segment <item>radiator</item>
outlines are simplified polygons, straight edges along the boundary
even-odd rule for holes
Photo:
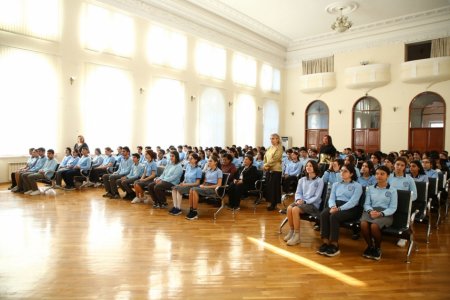
[[[8,163],[8,176],[12,173],[17,171],[22,168],[26,167],[26,162],[11,162],[13,163]]]

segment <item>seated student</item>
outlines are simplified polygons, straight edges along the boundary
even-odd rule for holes
[[[235,165],[236,166],[236,170],[240,168],[242,164],[242,158],[239,154],[239,153],[235,147],[231,147],[229,150],[229,152],[231,155],[232,156],[231,163]]]
[[[256,170],[263,170],[264,162],[264,153],[261,151],[257,151],[257,153],[255,157],[253,165],[258,169]]]
[[[205,175],[204,183],[197,187],[191,188],[189,194],[189,202],[190,210],[188,214],[186,215],[186,219],[191,220],[198,219],[198,211],[197,213],[198,201],[200,196],[209,197],[215,197],[215,188],[222,185],[223,171],[218,167],[219,161],[218,157],[212,154],[208,161],[208,168]]]
[[[167,159],[165,157],[165,151],[162,149],[160,149],[159,151],[158,149],[156,163],[157,167],[165,167],[167,164]]]
[[[17,181],[17,185],[15,189],[10,190],[17,193],[21,193],[25,192],[24,187],[24,177],[28,176],[28,175],[36,173],[43,168],[47,159],[45,151],[45,148],[40,147],[37,150],[38,157],[36,162],[31,168],[24,172],[19,173],[20,175]]]
[[[93,157],[91,158],[92,162],[92,168],[95,168],[101,166],[103,163],[104,158],[103,157],[100,148],[95,148],[95,153]]]
[[[206,158],[206,154],[204,150],[199,150],[198,154],[199,156],[198,166],[201,168],[199,169],[203,169],[207,162]]]
[[[406,168],[407,162],[404,157],[398,157],[395,162],[394,167],[394,172],[390,174],[388,182],[392,187],[398,190],[404,190],[412,192],[412,211],[416,211],[416,206],[414,202],[417,198],[417,190],[416,185],[414,181],[410,175],[406,174]],[[404,239],[399,239],[397,243],[398,247],[404,247],[407,241]]]
[[[331,163],[328,170],[325,171],[322,177],[324,183],[324,187],[328,185],[328,183],[333,184],[342,180],[340,173],[341,168],[344,164],[344,160],[340,159],[333,159]]]
[[[173,186],[179,184],[183,172],[179,157],[179,152],[176,150],[170,150],[170,163],[168,163],[164,169],[163,173],[152,182],[148,186],[148,191],[152,199],[154,208],[166,208],[168,205],[166,199],[166,190],[170,190]]]
[[[417,182],[429,182],[428,177],[426,174],[424,169],[420,161],[418,160],[414,160],[410,162],[410,175],[416,183]]]
[[[296,186],[297,185],[298,177],[300,174],[302,166],[298,158],[299,158],[299,153],[295,151],[292,151],[290,155],[291,156],[290,160],[287,161],[285,167],[283,171],[282,180],[282,187],[284,192],[286,193],[290,192],[292,185]]]
[[[143,152],[143,147],[141,146],[137,146],[137,153],[138,153],[140,157],[139,162],[141,164],[145,164],[146,162],[145,154]]]
[[[343,160],[344,160],[347,155],[353,155],[352,153],[352,149],[350,148],[344,148],[343,152],[339,154],[339,158]]]
[[[67,162],[65,166],[60,166],[57,171],[55,177],[55,188],[61,188],[62,180],[62,173],[68,170],[72,169],[77,165],[80,158],[79,155],[78,150],[73,150],[72,153],[71,157],[67,160]]]
[[[320,225],[321,236],[323,243],[317,251],[320,254],[332,257],[340,253],[338,242],[339,236],[340,223],[347,220],[352,220],[360,218],[358,206],[359,200],[362,194],[362,186],[357,181],[356,171],[352,165],[347,166],[343,166],[340,171],[342,180],[333,184],[330,195],[327,207],[320,214]]]
[[[179,161],[182,162],[185,158],[186,154],[183,150],[183,146],[181,145],[180,144],[177,148],[177,149],[179,156]]]
[[[189,164],[186,165],[184,176],[184,181],[177,185],[172,187],[172,191],[173,207],[169,212],[169,214],[174,215],[178,215],[182,214],[181,205],[183,194],[188,194],[192,187],[199,186],[202,176],[202,169],[198,166],[199,156],[195,153],[191,153],[188,158],[189,158]]]
[[[111,148],[106,146],[105,151],[105,156],[103,157],[103,161],[101,165],[97,166],[93,166],[90,174],[89,179],[93,184],[94,182],[94,187],[98,187],[101,185],[100,180],[101,177],[110,170],[111,172],[115,162],[115,158],[112,154],[113,152]]]
[[[317,162],[319,161],[318,152],[318,150],[316,149],[310,149],[308,150],[309,156],[309,160],[313,160]]]
[[[393,157],[395,156],[389,155],[384,159],[384,165],[388,167],[391,173],[394,171],[394,163],[396,158]]]
[[[117,155],[115,157],[115,162],[116,160],[117,164],[121,164],[120,163],[123,157],[122,152],[123,152],[123,148],[122,146],[118,146],[117,149]]]
[[[16,171],[11,173],[11,186],[7,189],[11,190],[15,189],[19,177],[21,173],[28,171],[31,167],[33,167],[37,160],[38,155],[36,150],[34,148],[30,148],[29,151],[29,157],[27,160],[26,166]]]
[[[426,157],[422,159],[422,164],[424,171],[425,169],[425,174],[427,174],[428,178],[438,178],[438,171],[434,170],[436,169],[436,165],[435,160],[429,157]]]
[[[130,157],[130,149],[126,146],[122,148],[121,158],[118,170],[111,174],[103,174],[102,179],[105,189],[105,193],[102,197],[108,197],[112,199],[118,199],[120,198],[117,187],[117,181],[131,172],[132,164],[133,166],[133,161]]]
[[[54,159],[54,150],[50,148],[47,152],[47,159],[43,167],[35,173],[32,173],[28,175],[23,177],[24,183],[23,181],[23,186],[25,193],[33,196],[41,194],[38,188],[36,181],[40,179],[46,178],[50,180],[54,174],[57,167],[58,163],[56,159]]]
[[[140,156],[138,153],[134,153],[133,155],[132,153],[132,159],[133,163],[130,171],[127,175],[122,177],[121,179],[117,181],[118,187],[122,189],[127,194],[122,198],[126,200],[131,200],[135,198],[136,194],[131,188],[130,185],[132,184],[142,176],[144,172],[144,166],[139,162],[140,160]]]
[[[363,253],[363,257],[378,260],[381,258],[381,242],[382,238],[381,233],[381,228],[391,226],[393,222],[393,215],[397,208],[397,190],[389,185],[388,180],[391,171],[385,166],[380,166],[376,171],[375,175],[377,182],[374,186],[369,186],[366,191],[364,209],[361,219],[361,232],[367,244],[367,247]]]
[[[234,179],[232,183],[229,186],[227,191],[229,199],[228,205],[230,209],[239,210],[240,208],[240,203],[242,196],[246,195],[248,191],[254,189],[256,180],[258,179],[258,172],[256,168],[253,164],[253,156],[249,154],[244,156],[243,167],[239,171],[237,175],[237,179]]]
[[[371,154],[370,160],[373,164],[374,168],[377,169],[381,164],[381,156],[379,152],[373,152],[375,153]]]
[[[318,162],[311,160],[307,162],[305,167],[306,171],[306,175],[299,180],[296,193],[295,194],[295,200],[292,204],[288,206],[287,213],[288,222],[290,227],[290,231],[284,238],[288,245],[291,246],[296,245],[300,243],[300,214],[305,213],[315,215],[319,215],[320,211],[319,210],[322,192],[324,185],[322,178],[320,178],[320,172]]]
[[[60,173],[61,176],[64,180],[66,184],[65,189],[68,190],[73,190],[75,189],[74,182],[74,177],[77,176],[81,176],[81,172],[84,171],[89,171],[91,168],[91,159],[89,155],[89,150],[86,146],[81,148],[81,153],[82,155],[77,164],[74,168],[66,170]]]
[[[376,179],[374,175],[375,173],[375,169],[371,160],[368,161],[364,162],[361,167],[361,175],[359,176],[357,181],[364,187],[366,187],[370,185],[375,185],[376,183]]]
[[[144,171],[140,179],[134,182],[134,186],[136,197],[132,201],[133,204],[142,202],[147,203],[148,202],[144,194],[144,189],[153,181],[156,176],[157,170],[157,166],[155,160],[157,156],[156,153],[151,150],[146,150],[145,156],[146,160],[144,167]]]
[[[355,172],[356,170],[357,177],[360,177],[360,172],[356,165],[356,161],[354,156],[352,155],[348,155],[344,160],[344,165],[346,166],[350,164],[354,166],[355,168]]]
[[[234,179],[237,173],[237,169],[235,164],[232,163],[233,158],[231,154],[227,153],[224,153],[222,156],[220,167],[219,167],[222,171],[222,173],[229,173],[230,175],[230,180]]]

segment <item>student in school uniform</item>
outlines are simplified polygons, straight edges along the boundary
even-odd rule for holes
[[[165,150],[161,149],[157,151],[157,158],[155,162],[156,162],[157,167],[165,167],[167,164],[167,159],[165,157]]]
[[[101,165],[102,165],[104,158],[102,155],[101,150],[100,148],[95,148],[94,152],[94,156],[91,158],[92,162],[92,168],[95,168]]]
[[[55,186],[53,187],[61,189],[62,179],[63,179],[62,174],[67,171],[70,170],[74,169],[75,167],[78,163],[80,159],[79,153],[76,149],[72,151],[72,154],[65,165],[59,167],[56,173],[55,178]]]
[[[89,155],[89,150],[87,147],[83,147],[82,146],[81,151],[82,156],[81,157],[78,161],[77,165],[73,168],[62,172],[61,175],[62,178],[66,184],[65,189],[68,190],[73,190],[75,189],[74,182],[74,177],[77,176],[81,176],[81,172],[83,171],[87,171],[91,169],[91,158]]]
[[[127,194],[122,198],[126,200],[131,200],[135,198],[136,194],[131,188],[131,185],[137,180],[141,177],[144,171],[144,167],[140,162],[140,156],[137,152],[132,154],[132,159],[133,163],[129,174],[128,174],[117,181],[118,187],[122,189]]]
[[[338,159],[334,158],[331,163],[329,167],[324,173],[322,177],[324,184],[324,186],[327,186],[329,182],[331,185],[342,180],[341,178],[340,171],[344,164],[344,160],[343,160],[339,158]]]
[[[113,167],[115,163],[115,158],[112,154],[113,152],[111,148],[107,146],[104,150],[105,152],[105,156],[103,157],[103,161],[101,165],[97,166],[93,165],[89,178],[89,180],[93,183],[95,187],[99,187],[101,185],[100,180],[101,177],[109,171],[112,172]]]
[[[191,188],[194,187],[199,186],[202,178],[202,171],[198,164],[200,157],[195,153],[191,153],[188,158],[189,162],[185,167],[184,180],[179,184],[172,187],[172,191],[173,207],[168,213],[175,216],[182,214],[181,206],[183,194],[189,194]]]
[[[25,172],[20,173],[19,179],[17,182],[17,189],[15,188],[11,191],[18,193],[23,193],[25,192],[24,187],[24,177],[28,176],[28,175],[36,173],[44,167],[46,160],[47,162],[47,157],[45,152],[45,148],[40,147],[37,150],[38,157],[36,162],[30,169]]]
[[[339,237],[340,223],[344,221],[360,218],[358,206],[359,200],[362,194],[362,185],[357,182],[357,178],[354,166],[349,165],[341,167],[341,180],[333,184],[330,195],[327,207],[320,214],[320,225],[321,236],[323,243],[317,251],[320,254],[325,255],[330,257],[338,255],[340,251],[338,243]]]
[[[426,174],[424,169],[420,161],[418,160],[414,160],[410,162],[410,175],[416,183],[417,182],[429,182],[428,177]]]
[[[58,162],[54,157],[54,150],[50,148],[47,152],[47,159],[43,167],[35,173],[30,174],[24,177],[24,188],[25,194],[28,194],[32,196],[40,195],[40,192],[37,186],[36,180],[46,178],[51,179],[57,167]]]
[[[16,171],[11,173],[11,185],[8,189],[13,191],[13,192],[19,188],[17,188],[17,183],[19,179],[20,174],[25,172],[29,170],[37,161],[38,154],[35,148],[30,148],[29,151],[29,157],[27,160],[26,166]]]
[[[299,160],[299,153],[295,151],[292,151],[290,155],[290,160],[287,160],[283,171],[282,182],[283,191],[286,193],[290,192],[291,187],[297,185],[298,178],[300,174],[302,167],[302,166]]]
[[[309,160],[306,165],[306,175],[299,180],[295,196],[295,200],[292,204],[288,206],[287,212],[287,216],[290,229],[289,233],[284,238],[288,245],[291,246],[296,245],[300,243],[300,214],[307,213],[314,215],[320,215],[319,207],[320,207],[322,191],[324,186],[322,178],[320,176],[320,171],[318,163],[313,160]]]
[[[364,187],[377,184],[376,183],[376,179],[374,175],[375,173],[375,169],[371,160],[364,162],[361,166],[360,175],[357,181]]]
[[[370,259],[379,260],[381,257],[381,244],[382,238],[381,233],[381,229],[392,225],[393,221],[393,215],[397,208],[397,190],[388,184],[388,179],[391,171],[385,166],[380,166],[376,171],[375,176],[378,182],[373,186],[369,186],[366,191],[364,210],[361,220],[361,232],[367,244],[367,247],[363,253],[363,257]]]
[[[132,164],[133,166],[133,161],[130,157],[130,148],[126,146],[122,148],[121,157],[118,170],[111,174],[103,174],[102,179],[106,193],[102,196],[108,198],[115,199],[119,199],[120,197],[118,192],[117,183],[121,178],[127,175],[131,172]]]
[[[156,153],[151,150],[146,150],[145,156],[146,160],[144,167],[144,171],[140,179],[134,182],[134,188],[136,196],[132,201],[133,204],[142,202],[147,203],[148,202],[144,194],[144,190],[149,184],[153,182],[154,178],[156,178],[157,166],[155,160],[157,156]]]
[[[439,171],[435,170],[436,166],[434,159],[433,159],[429,157],[426,157],[422,159],[422,165],[428,178],[438,178],[438,172]]]
[[[219,161],[217,156],[212,155],[208,161],[208,169],[205,173],[205,177],[204,181],[200,186],[191,188],[189,194],[189,204],[190,208],[189,212],[186,216],[186,219],[191,220],[198,219],[198,214],[197,210],[199,198],[201,196],[208,197],[215,196],[215,188],[222,185],[222,181],[223,175],[222,170],[218,167]]]

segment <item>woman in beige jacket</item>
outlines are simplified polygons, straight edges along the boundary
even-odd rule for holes
[[[264,159],[264,163],[263,168],[265,172],[266,184],[265,191],[265,195],[266,201],[272,203],[266,208],[270,211],[275,210],[277,205],[281,200],[281,188],[282,166],[282,160],[283,148],[281,144],[280,136],[275,133],[270,136],[272,146],[269,147],[265,154]]]

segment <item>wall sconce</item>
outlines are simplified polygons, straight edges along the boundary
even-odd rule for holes
[[[139,89],[140,94],[143,94],[145,90],[142,88]]]
[[[190,99],[192,103],[194,100],[196,100],[196,96],[192,95],[191,95]]]
[[[363,65],[364,66],[369,64],[369,61],[365,60],[366,61],[362,61],[361,60],[360,65]]]
[[[292,111],[291,114],[293,117],[295,114],[295,112]]]
[[[337,113],[342,114],[343,111],[341,109],[337,111],[339,112]]]
[[[230,108],[233,104],[233,102],[229,101],[228,104],[228,105]]]
[[[396,112],[399,107],[394,106],[393,109],[394,112]]]
[[[73,84],[76,79],[76,77],[72,76],[69,78],[70,85],[74,85]]]
[[[258,106],[257,109],[259,111],[263,110],[262,109],[262,107]]]

